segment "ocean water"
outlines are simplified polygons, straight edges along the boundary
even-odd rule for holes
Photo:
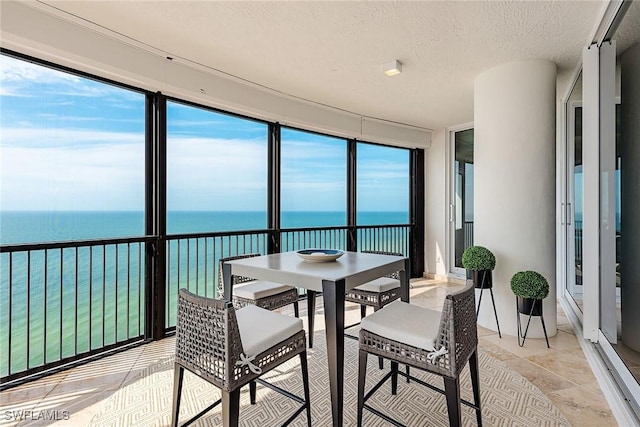
[[[127,244],[16,253],[12,256],[0,253],[0,377],[142,335],[144,328],[144,272],[145,244]],[[144,216],[142,212],[0,212],[0,245],[144,236]],[[267,243],[262,235],[255,235],[247,249],[245,241],[230,238],[210,239],[187,239],[169,242],[167,251],[166,282],[167,295],[166,326],[175,326],[175,306],[177,290],[183,286],[206,296],[216,296],[219,257],[252,251],[263,253]],[[168,235],[220,231],[259,230],[266,228],[266,212],[169,212],[167,216]],[[284,212],[281,219],[283,228],[338,226],[346,224],[346,212]],[[408,212],[361,212],[358,217],[359,225],[408,224]],[[311,240],[296,242],[299,247],[314,246]],[[334,247],[344,247],[345,241],[337,239]]]
[[[82,211],[68,212],[0,211],[0,244],[4,245],[8,244],[31,243],[140,236],[144,236],[144,213],[111,211],[100,212]],[[267,212],[244,211],[246,212],[170,211],[167,215],[167,234],[266,229],[267,224]],[[327,212],[282,212],[281,222],[282,228],[336,226],[346,225],[346,212],[325,211]],[[360,212],[357,219],[359,225],[392,224],[408,224],[408,212]]]

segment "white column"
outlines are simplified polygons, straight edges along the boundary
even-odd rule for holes
[[[475,79],[474,131],[474,244],[487,247],[495,254],[497,262],[493,274],[496,303],[501,331],[509,335],[517,335],[515,297],[510,288],[510,278],[519,270],[538,270],[550,283],[550,292],[543,305],[545,323],[549,337],[556,334],[555,237],[555,130],[556,68],[554,63],[542,59],[504,64],[486,71]],[[492,330],[497,330],[488,294],[484,295],[477,323]],[[533,318],[527,337],[544,337],[540,320]]]

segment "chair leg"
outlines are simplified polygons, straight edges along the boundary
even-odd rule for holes
[[[357,427],[362,427],[362,417],[364,405],[364,393],[366,376],[367,364],[367,358],[368,354],[366,351],[360,350],[359,353],[359,365],[358,386],[357,421]]]
[[[444,377],[445,392],[447,403],[449,422],[450,427],[461,427],[461,406],[460,395],[459,378],[450,378]]]
[[[314,326],[315,309],[315,305],[316,291],[307,290],[307,309],[308,321],[309,333],[308,331],[309,339],[309,348],[313,348]]]
[[[477,422],[478,426],[482,426],[481,408],[480,397],[480,390],[478,364],[478,359],[477,348],[470,357],[469,362],[470,373],[473,392],[474,398],[474,403],[477,407],[476,412]]]
[[[299,318],[299,306],[298,301],[296,301],[293,303],[294,309],[294,316],[297,318]]]
[[[391,380],[391,391],[392,395],[396,395],[397,393],[398,373],[399,363],[395,361],[391,361],[391,369],[392,373]]]
[[[239,418],[240,396],[240,388],[229,392],[222,390],[222,419],[224,427],[239,427]]]
[[[379,365],[379,369],[381,369],[381,371],[384,367],[384,361],[383,357],[379,356],[378,359]],[[378,311],[379,309],[380,308],[374,307],[374,313]],[[363,307],[366,311],[366,306],[362,305],[361,306],[361,311]],[[364,318],[364,316],[361,317]]]
[[[366,316],[366,312],[367,306],[363,304],[361,304],[360,307],[360,313],[361,319],[364,319]]]
[[[174,364],[174,381],[173,394],[172,417],[172,426],[176,427],[178,426],[180,403],[181,395],[184,373],[184,368],[178,364]]]
[[[309,382],[308,371],[307,356],[306,350],[300,353],[300,358],[303,381],[304,395],[308,427],[311,427],[310,397]]]
[[[256,403],[256,399],[257,385],[255,381],[251,381],[249,384],[250,390],[250,403],[251,405],[255,405]]]

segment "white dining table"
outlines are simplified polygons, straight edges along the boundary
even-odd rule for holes
[[[304,260],[295,252],[280,253],[242,259],[225,262],[223,266],[225,299],[232,301],[232,276],[242,276],[290,285],[307,289],[310,301],[314,300],[316,292],[322,292],[324,308],[330,392],[331,396],[333,427],[343,426],[344,382],[344,339],[345,291],[370,281],[398,271],[401,283],[401,301],[409,302],[409,277],[410,265],[409,258],[387,255],[356,252],[346,252],[334,262],[311,262]],[[222,419],[225,427],[229,425],[230,420]],[[310,322],[314,314],[310,309],[308,315]],[[313,334],[311,323],[309,334]]]

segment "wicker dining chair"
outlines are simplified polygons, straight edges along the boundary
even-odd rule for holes
[[[374,313],[386,305],[400,298],[401,284],[399,278],[399,272],[395,272],[390,275],[373,280],[346,291],[345,300],[354,303],[360,304],[361,319],[365,318],[367,307],[373,307]],[[399,257],[405,256],[401,253],[382,251],[373,251],[363,250],[362,253],[399,256]]]
[[[373,307],[374,313],[386,305],[400,298],[401,286],[399,278],[399,272],[395,272],[383,277],[379,278],[358,286],[347,291],[345,295],[345,301],[360,304],[360,315],[361,319],[365,319],[367,307]],[[362,250],[362,253],[399,256],[403,258],[403,254],[394,252]],[[379,361],[380,370],[383,368],[383,360],[380,356]],[[349,335],[348,336],[355,339],[355,336]]]
[[[482,425],[480,399],[477,347],[477,330],[475,304],[475,291],[472,281],[460,291],[447,295],[441,312],[398,301],[389,305],[362,320],[359,343],[359,364],[357,425],[361,427],[363,408],[390,421],[390,417],[366,404],[366,400],[388,379],[392,380],[391,391],[393,396],[397,393],[398,375],[408,376],[397,369],[400,363],[444,377],[444,391],[413,376],[409,376],[412,380],[439,392],[446,396],[450,426],[461,426],[461,402],[475,409],[478,426]],[[387,358],[391,361],[391,371],[365,395],[364,391],[367,366],[367,357],[369,353]],[[460,374],[468,360],[475,403],[460,399]],[[393,425],[403,425],[394,420]]]
[[[298,290],[292,286],[240,276],[234,276],[233,291],[233,302],[236,308],[240,308],[249,305],[254,305],[269,310],[274,310],[289,304],[293,304],[295,317],[299,317],[299,308],[298,303],[299,297]],[[223,262],[242,259],[259,256],[261,255],[257,253],[248,254],[227,257],[219,259],[218,290],[218,297],[222,299],[224,291]]]
[[[221,389],[222,397],[184,424],[188,425],[222,402],[223,425],[238,426],[240,403],[240,388],[250,383],[250,403],[256,404],[256,382],[263,384],[303,405],[282,425],[287,425],[306,409],[307,425],[311,426],[309,390],[306,349],[306,338],[301,319],[283,315],[250,305],[236,311],[232,303],[222,300],[197,296],[185,289],[180,289],[177,306],[176,342],[172,415],[172,426],[178,426],[181,394],[185,369]],[[296,356],[300,356],[304,393],[303,399],[258,378],[263,374]]]

